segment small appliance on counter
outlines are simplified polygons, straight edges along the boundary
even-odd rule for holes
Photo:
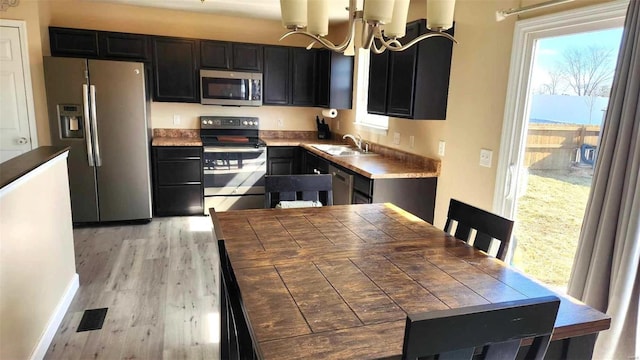
[[[326,124],[324,119],[320,120],[318,116],[316,116],[316,120],[318,132],[318,139],[330,139],[331,137],[330,129],[328,124]]]

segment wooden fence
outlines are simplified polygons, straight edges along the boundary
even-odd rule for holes
[[[524,162],[525,166],[531,169],[550,170],[569,169],[572,165],[580,160],[580,149],[583,144],[596,146],[600,132],[600,126],[570,125],[572,124],[529,124]]]

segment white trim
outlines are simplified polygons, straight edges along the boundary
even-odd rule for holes
[[[20,186],[34,177],[42,173],[53,166],[57,163],[61,161],[66,161],[68,156],[69,150],[67,150],[62,153],[58,155],[46,162],[40,165],[24,175],[0,189],[0,199],[6,194],[12,192],[16,188]]]
[[[522,162],[523,154],[516,154],[525,140],[527,128],[525,121],[520,121],[526,114],[529,105],[526,101],[530,78],[533,53],[533,44],[539,38],[562,35],[573,31],[578,32],[619,26],[620,19],[624,20],[628,6],[628,0],[619,0],[519,21],[515,25],[512,48],[512,52],[506,98],[499,158],[497,168],[493,207],[493,211],[504,216],[511,217],[513,209],[507,205],[506,190],[513,193],[512,189],[508,189],[507,183],[518,184],[519,171],[512,171],[512,179],[509,179],[509,167],[517,169]],[[521,155],[519,159],[514,160],[515,155]]]
[[[39,360],[43,359],[71,303],[79,287],[79,276],[76,272],[72,277],[67,287],[63,296],[56,307],[54,312],[50,318],[48,323],[38,343],[34,349],[30,357],[31,360]]]
[[[25,86],[25,92],[27,107],[27,113],[29,125],[30,139],[31,150],[38,148],[38,138],[34,102],[32,82],[30,70],[29,49],[28,47],[26,21],[22,20],[16,20],[0,19],[0,26],[18,28],[20,40],[22,63]]]

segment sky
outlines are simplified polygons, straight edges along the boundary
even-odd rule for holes
[[[620,27],[612,29],[601,30],[562,36],[545,38],[538,40],[537,45],[538,46],[534,61],[534,67],[532,79],[533,88],[535,89],[548,81],[547,71],[555,66],[553,65],[562,59],[562,51],[566,48],[583,48],[589,46],[603,47],[613,50],[613,55],[611,63],[611,70],[613,73],[620,44],[623,29]]]

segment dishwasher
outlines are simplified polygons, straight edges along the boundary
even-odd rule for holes
[[[332,176],[332,180],[333,202],[334,205],[346,205],[352,203],[353,187],[354,176],[329,164],[328,171]]]

